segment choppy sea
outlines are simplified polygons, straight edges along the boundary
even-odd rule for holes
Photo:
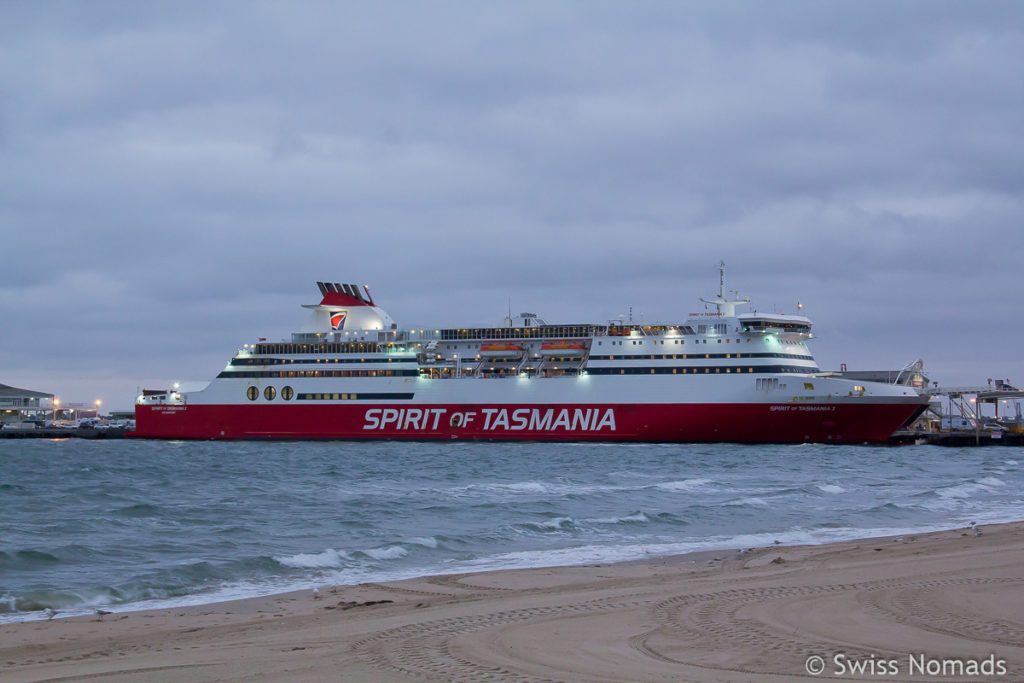
[[[1024,519],[1024,453],[1015,448],[798,446],[340,442],[179,442],[69,439],[0,441],[0,623],[45,617],[45,608],[57,609],[60,616],[213,602],[317,586],[489,569],[619,561],[705,549],[734,549],[782,543],[816,543]]]

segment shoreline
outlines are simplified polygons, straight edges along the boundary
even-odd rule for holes
[[[271,587],[253,584],[242,587],[233,584],[206,592],[112,604],[83,605],[61,608],[53,619],[66,619],[93,615],[97,608],[116,614],[126,614],[198,607],[215,607],[223,604],[309,591],[315,587],[326,588],[373,583],[387,584],[436,576],[482,574],[505,571],[543,570],[582,566],[602,566],[660,562],[665,560],[684,561],[690,558],[706,559],[735,553],[738,547],[763,550],[775,547],[817,547],[853,541],[869,541],[950,530],[942,525],[930,524],[918,527],[847,528],[811,531],[795,530],[739,534],[728,539],[637,544],[623,557],[577,557],[562,561],[550,556],[537,563],[528,561],[521,564],[508,560],[507,555],[497,555],[449,567],[433,566],[380,572],[381,576],[364,577],[356,583],[333,583],[325,577],[319,581],[311,579],[288,581],[289,585]],[[11,612],[0,619],[0,625],[35,622],[49,619],[44,611]],[[1010,522],[991,521],[981,515],[981,525],[992,526]],[[680,550],[665,550],[665,546],[699,546]],[[20,614],[22,618],[10,618]]]
[[[1004,664],[1007,681],[1024,675],[1024,621],[1016,608],[1024,599],[1024,521],[984,526],[981,537],[968,528],[816,545],[773,546],[747,551],[707,551],[606,564],[485,571],[321,588],[217,603],[0,625],[0,664],[5,682],[103,675],[104,680],[282,680],[339,679],[401,681],[503,678],[578,680],[785,680],[806,676],[807,657],[821,656],[826,667],[823,677],[858,678],[845,669],[852,661],[890,668],[862,680],[924,680],[911,670],[917,655],[953,666],[982,666],[991,654]]]

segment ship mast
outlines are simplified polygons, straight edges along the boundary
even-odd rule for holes
[[[729,300],[725,298],[724,279],[725,264],[723,259],[718,265],[720,277],[720,289],[717,297],[713,299],[708,299],[700,298],[702,302],[716,305],[719,314],[725,317],[736,317],[735,309],[737,305],[749,303],[749,297],[745,297],[737,299]]]

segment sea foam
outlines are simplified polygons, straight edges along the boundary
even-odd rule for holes
[[[274,556],[275,560],[285,566],[296,568],[340,568],[351,556],[343,550],[327,549],[319,553],[301,553],[290,556]]]

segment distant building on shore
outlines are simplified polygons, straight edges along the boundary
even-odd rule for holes
[[[0,421],[9,422],[17,422],[27,418],[52,416],[54,409],[54,395],[52,394],[13,387],[0,383]]]

